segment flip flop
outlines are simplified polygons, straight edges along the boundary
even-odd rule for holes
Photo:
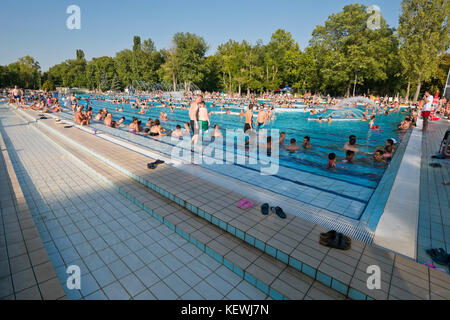
[[[261,213],[264,215],[268,215],[269,211],[269,204],[267,203],[265,203],[261,205]]]
[[[247,209],[253,206],[255,204],[251,201],[247,200],[248,201],[244,203],[241,207],[243,209]]]
[[[240,200],[237,204],[237,206],[241,208],[241,206],[245,204],[248,200],[249,199],[244,198]]]
[[[348,250],[351,248],[351,244],[348,240],[350,239],[341,233],[338,233],[334,238],[322,239],[319,242],[320,244],[325,246],[342,250]]]
[[[437,249],[431,248],[433,249],[428,249],[426,250],[427,254],[429,254],[433,261],[439,264],[444,265],[450,265],[450,255],[446,253],[444,249],[442,248]]]
[[[271,207],[271,211],[273,212],[281,218],[284,219],[286,218],[286,214],[283,212],[282,207],[281,209],[278,205],[277,207]]]
[[[336,236],[337,232],[336,230],[331,230],[325,233],[321,233],[320,235],[320,239],[334,238]]]
[[[437,269],[436,268],[432,263],[424,263],[424,265],[433,269]]]
[[[162,160],[158,159],[153,163],[158,164],[162,164],[165,162]]]
[[[68,125],[64,126],[64,128],[72,128],[72,126],[71,125]]]
[[[254,203],[245,198],[244,198],[240,200],[237,204],[238,207],[242,209],[247,209],[254,205]]]
[[[439,163],[430,163],[429,165],[434,168],[439,168],[443,166]]]

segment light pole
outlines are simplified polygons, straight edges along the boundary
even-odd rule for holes
[[[359,71],[360,70],[355,70],[355,78],[353,92],[353,97],[355,96],[355,92],[356,88],[357,78]]]

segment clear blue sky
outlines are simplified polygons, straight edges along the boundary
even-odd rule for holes
[[[114,56],[116,52],[132,46],[132,37],[139,34],[142,40],[152,38],[158,49],[167,48],[174,33],[182,31],[194,33],[204,37],[210,48],[208,54],[214,53],[218,45],[231,39],[239,41],[245,39],[253,43],[260,39],[267,44],[271,35],[277,28],[283,28],[291,33],[302,49],[307,45],[314,27],[324,22],[330,14],[340,11],[344,5],[358,2],[367,5],[375,4],[381,8],[383,17],[391,27],[397,27],[401,6],[401,0],[362,0],[358,1],[336,0],[233,0],[226,1],[209,0],[131,0],[127,1],[111,0],[43,0],[2,0],[0,14],[0,65],[8,64],[25,55],[34,56],[45,72],[51,66],[64,60],[75,57],[75,49],[83,49],[87,59],[105,55]],[[73,3],[81,8],[81,30],[70,30],[66,28],[66,8]]]

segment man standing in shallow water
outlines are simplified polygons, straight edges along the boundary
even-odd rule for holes
[[[203,102],[203,94],[198,94],[196,100],[190,106],[189,111],[191,134],[196,134],[198,130],[198,118],[199,104]]]

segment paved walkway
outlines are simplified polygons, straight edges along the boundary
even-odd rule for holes
[[[439,121],[430,123],[427,132],[423,135],[422,146],[422,160],[421,171],[420,194],[420,206],[418,236],[418,258],[419,263],[432,262],[430,257],[426,254],[425,250],[431,248],[442,248],[450,253],[450,186],[443,186],[442,181],[450,181],[450,159],[443,160],[433,159],[430,157],[439,151],[440,144],[444,136],[445,131],[450,127],[450,122],[442,120]],[[441,164],[441,168],[434,168],[429,165],[432,163],[437,163]],[[443,266],[436,265],[442,268]]]
[[[125,198],[66,155],[28,126],[11,112],[1,108],[1,129],[11,154],[11,159],[27,202],[47,251],[69,299],[260,299],[266,299],[267,295],[240,278],[167,227],[154,219],[146,212]],[[66,286],[67,275],[65,272],[68,265],[78,265],[82,272],[81,290],[69,290]]]

